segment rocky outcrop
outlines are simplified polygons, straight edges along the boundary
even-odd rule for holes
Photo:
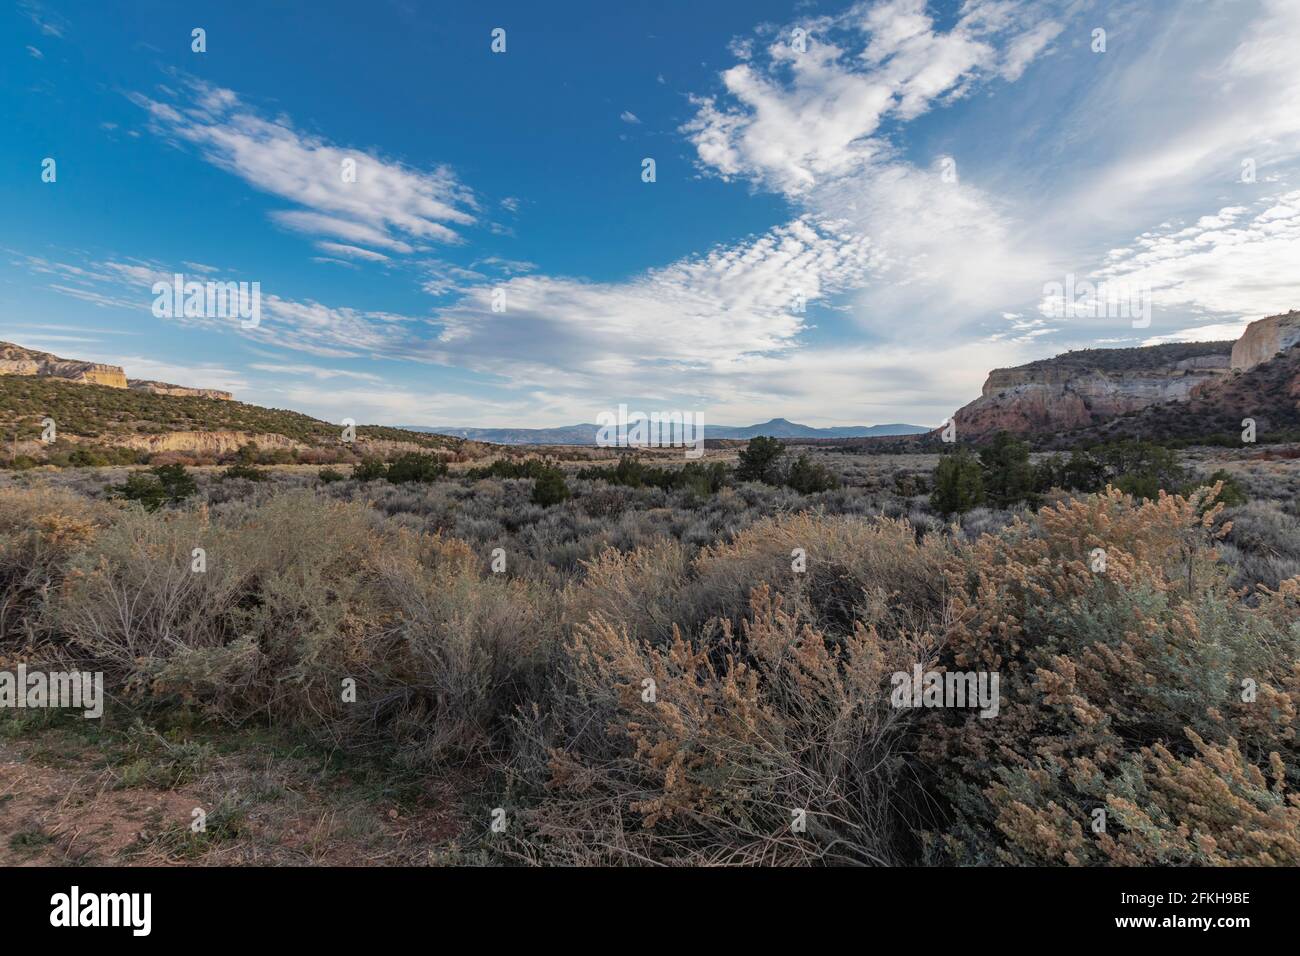
[[[1130,349],[1083,350],[1013,368],[993,370],[986,381],[981,397],[955,413],[954,419],[959,440],[978,440],[1001,430],[1022,434],[1077,429],[1159,403],[1187,400],[1198,387],[1229,374],[1232,342],[1163,345]]]
[[[1300,342],[1300,311],[1294,311],[1249,323],[1242,337],[1232,346],[1231,367],[1235,370],[1246,370],[1274,358],[1278,353],[1283,352]]]
[[[308,447],[279,434],[254,433],[245,431],[173,431],[159,434],[123,436],[114,440],[113,444],[153,453],[166,451],[185,452],[205,456],[219,456],[237,451],[246,444],[252,443],[262,450],[285,449],[300,449]]]
[[[58,378],[73,382],[97,384],[117,388],[127,388],[127,381],[123,369],[117,366],[65,359],[49,353],[32,350],[8,343],[0,343],[0,374]]]
[[[26,348],[10,343],[0,342],[0,375],[28,376],[58,379],[78,383],[96,384],[116,388],[129,388],[160,395],[201,397],[219,400],[233,400],[233,394],[222,390],[186,387],[152,380],[127,379],[122,368],[118,366],[67,359],[45,352]]]
[[[230,401],[234,398],[233,393],[221,390],[204,388],[194,388],[182,386],[151,380],[127,379],[129,388],[154,394],[183,397],[199,397],[217,400]]]

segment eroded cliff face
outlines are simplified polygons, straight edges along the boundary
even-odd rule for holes
[[[1289,400],[1267,376],[1247,383],[1241,388],[1269,399],[1236,396],[1232,383],[1262,366],[1271,370],[1279,353],[1287,357],[1300,342],[1300,311],[1293,311],[1252,322],[1236,342],[1174,343],[1141,348],[1082,350],[1012,368],[993,370],[986,381],[981,397],[953,414],[959,440],[980,440],[1000,430],[1023,434],[1047,435],[1100,425],[1128,414],[1171,403],[1188,403],[1205,416],[1209,405],[1242,406],[1254,416],[1267,415],[1270,409],[1258,406]]]
[[[114,439],[113,444],[153,453],[167,451],[184,452],[205,456],[216,456],[235,452],[245,445],[251,443],[263,450],[284,449],[301,449],[307,446],[281,435],[264,433],[258,434],[245,431],[175,431],[166,433],[124,436]]]
[[[1241,338],[1232,346],[1231,367],[1235,370],[1246,370],[1269,360],[1300,342],[1300,311],[1294,310],[1288,313],[1250,322]]]
[[[1157,345],[1147,348],[1079,351],[1014,368],[993,370],[987,379],[980,397],[954,414],[958,438],[977,440],[1001,430],[1018,433],[1070,430],[1160,403],[1187,400],[1198,387],[1229,374],[1232,342]]]
[[[256,433],[240,430],[225,430],[203,431],[186,430],[142,435],[128,435],[115,438],[112,444],[148,452],[180,452],[203,457],[217,457],[235,452],[250,443],[263,451],[282,449],[301,451],[311,446],[276,433]],[[388,457],[405,452],[420,452],[428,450],[415,443],[358,438],[352,448],[360,456]],[[74,441],[84,440],[68,436]]]

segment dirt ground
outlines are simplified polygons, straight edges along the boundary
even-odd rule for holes
[[[337,767],[329,757],[246,737],[217,745],[189,740],[176,744],[152,730],[99,736],[56,726],[15,732],[11,723],[0,737],[0,866],[65,865],[414,865],[463,862],[457,840],[467,825],[456,796],[467,782],[449,779],[409,781],[399,791],[368,773]],[[203,829],[196,829],[197,809],[203,812]]]

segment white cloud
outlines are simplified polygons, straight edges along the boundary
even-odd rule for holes
[[[272,216],[281,225],[310,234],[323,234],[406,254],[428,242],[447,243],[461,241],[454,227],[474,224],[477,204],[470,190],[445,166],[423,170],[356,149],[338,146],[295,129],[287,119],[268,120],[258,115],[232,91],[196,81],[190,83],[191,103],[175,106],[132,93],[131,100],[149,111],[155,131],[177,141],[195,145],[207,161],[240,177],[257,188],[298,204],[302,208],[276,211]]]
[[[252,342],[275,345],[319,356],[336,358],[378,356],[393,358],[420,357],[420,342],[412,336],[419,319],[380,311],[328,306],[317,301],[289,299],[261,289],[261,323],[255,328],[244,329],[239,318],[176,316],[159,320],[188,326],[229,330]],[[151,313],[154,300],[152,285],[157,282],[171,283],[177,270],[155,262],[109,260],[93,263],[88,267],[25,256],[16,261],[34,273],[56,278],[48,286],[51,290],[101,307]],[[251,281],[246,277],[226,275],[206,275],[203,281]]]
[[[338,378],[345,378],[377,383],[385,381],[381,376],[369,373],[298,364],[253,363],[249,367],[256,370],[270,373],[280,376],[301,376],[314,378],[318,380],[332,380]]]
[[[325,241],[321,241],[316,244],[321,250],[352,258],[362,259],[368,261],[389,261],[389,256],[356,246],[348,245]]]
[[[748,355],[791,350],[806,323],[796,310],[798,294],[807,304],[859,283],[873,256],[868,242],[837,231],[834,225],[801,218],[744,243],[654,270],[627,282],[599,284],[564,278],[517,276],[495,286],[478,288],[437,314],[440,331],[428,354],[447,363],[507,376],[517,384],[552,385],[559,375],[572,386],[608,391],[628,382],[672,379],[676,388],[689,387],[691,376],[707,375]],[[503,290],[505,311],[493,312],[493,290]]]
[[[20,0],[18,7],[45,35],[62,39],[67,28],[67,20],[56,12],[50,11],[45,5],[34,0]]]
[[[641,120],[636,115],[630,111],[625,110],[620,114],[620,118],[624,123],[631,124],[640,124]]]
[[[1224,207],[1216,215],[1201,216],[1193,226],[1182,228],[1173,226],[1148,232],[1127,247],[1110,251],[1106,265],[1095,272],[1096,278],[1150,288],[1156,308],[1178,315],[1233,317],[1233,321],[1212,323],[1158,336],[1163,340],[1203,340],[1207,337],[1234,337],[1247,322],[1300,307],[1300,190],[1261,199],[1252,214],[1243,207]]]
[[[960,174],[951,182],[936,168],[922,168],[903,160],[891,137],[898,125],[967,95],[983,79],[1017,80],[1031,61],[1044,54],[1063,26],[1033,2],[966,2],[949,30],[939,30],[922,0],[859,3],[845,13],[805,22],[806,50],[798,50],[792,28],[776,29],[762,56],[746,60],[721,74],[727,97],[697,98],[697,115],[683,127],[703,168],[726,178],[741,177],[788,196],[817,219],[837,218],[848,232],[867,238],[877,253],[876,270],[855,301],[855,318],[874,332],[894,337],[914,334],[914,324],[898,322],[899,315],[923,315],[931,334],[949,334],[982,313],[1029,301],[1051,270],[1046,249],[1023,236],[1010,206]]]
[[[778,32],[761,61],[747,58],[721,75],[730,103],[715,96],[696,98],[697,115],[682,128],[696,149],[700,165],[726,178],[741,176],[796,197],[829,180],[860,172],[867,165],[890,154],[893,147],[878,133],[887,117],[910,121],[928,110],[937,99],[962,97],[981,74],[999,74],[1015,80],[1060,30],[1060,24],[1035,18],[1032,3],[1014,4],[1022,20],[989,17],[986,4],[970,3],[962,18],[947,33],[936,30],[922,0],[891,0],[877,4],[859,3],[843,14],[800,25],[807,35],[801,50],[790,27]],[[1011,30],[1011,22],[1031,24],[1019,32]],[[1006,44],[1006,56],[1001,55],[997,42]]]

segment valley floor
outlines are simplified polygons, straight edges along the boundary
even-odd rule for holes
[[[151,514],[112,498],[126,468],[37,470],[0,475],[0,672],[19,665],[102,672],[109,693],[103,720],[52,710],[0,710],[0,865],[857,864],[1159,865],[1300,863],[1300,463],[1290,449],[1201,450],[1184,455],[1196,475],[1226,472],[1248,498],[1225,509],[1205,489],[1145,503],[1117,493],[1047,493],[1039,508],[978,508],[946,518],[928,504],[936,456],[875,456],[816,449],[813,457],[842,480],[822,493],[734,480],[717,491],[623,486],[576,474],[582,463],[566,463],[568,499],[537,505],[533,479],[444,476],[423,485],[321,478],[313,467],[271,467],[254,479],[198,467],[194,495]],[[915,667],[1000,679],[997,720],[958,706],[899,707],[895,679]]]

